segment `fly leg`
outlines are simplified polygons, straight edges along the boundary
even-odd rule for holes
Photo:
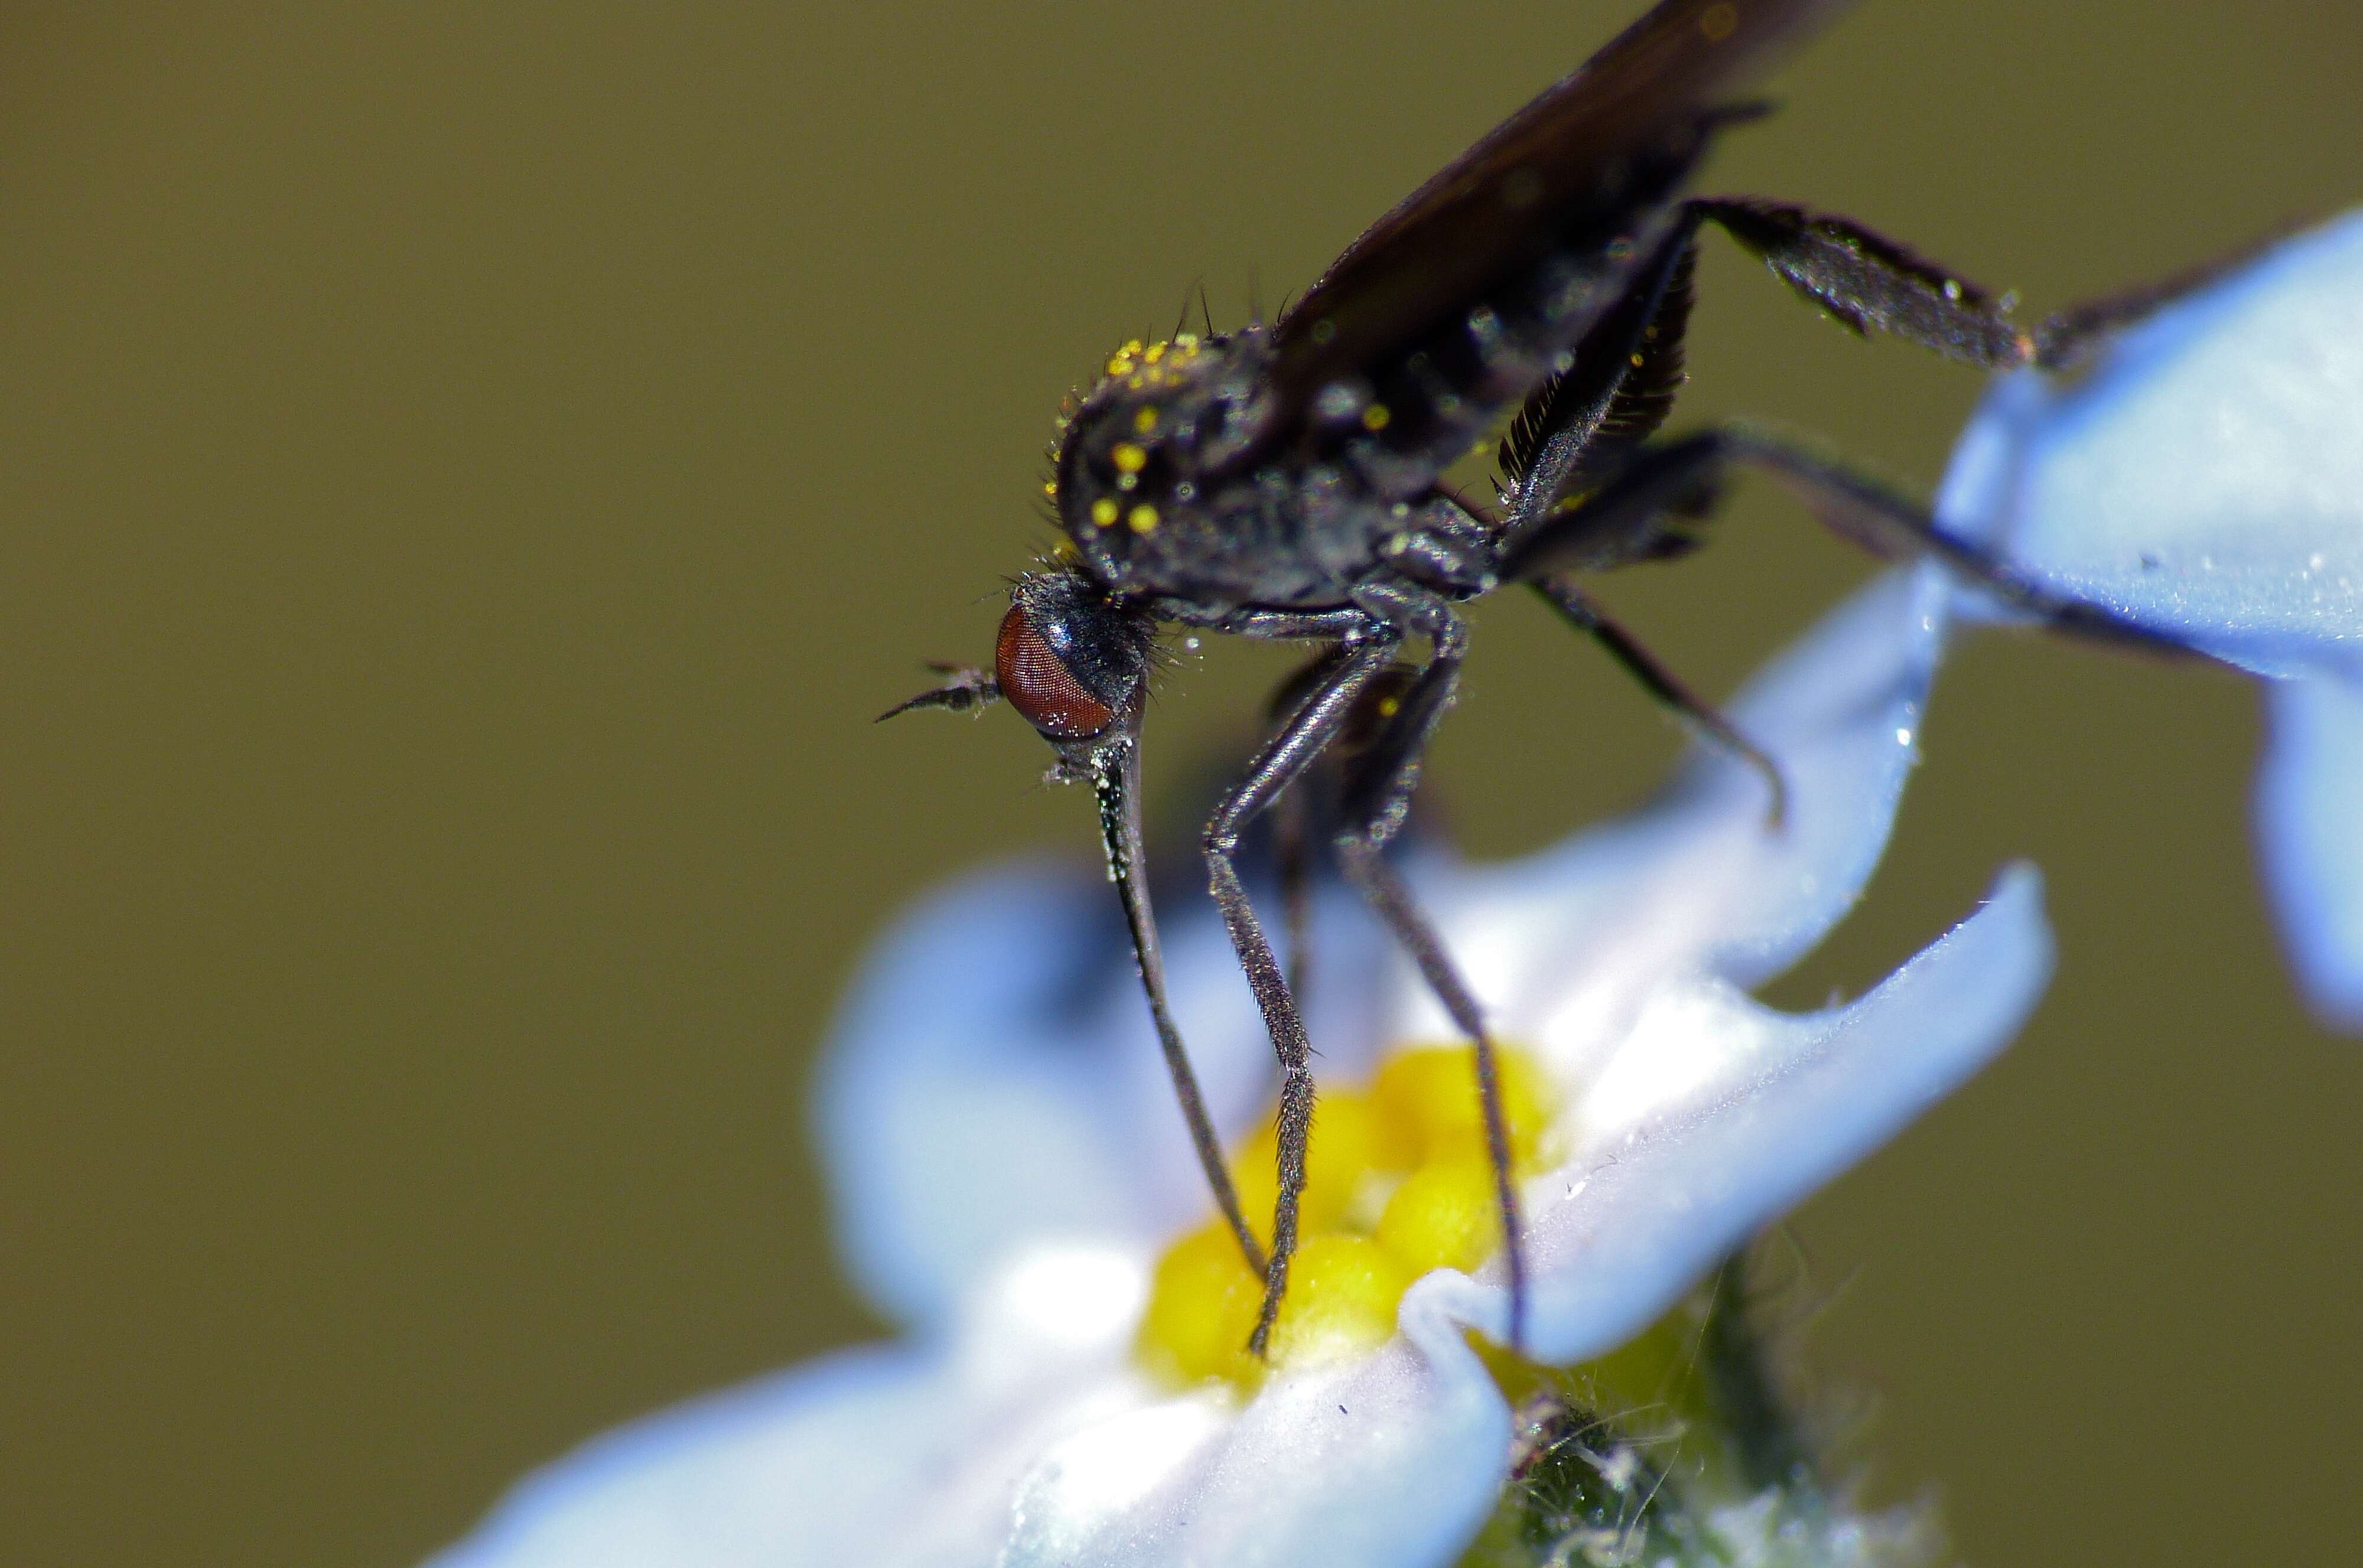
[[[1367,688],[1385,671],[1399,639],[1389,626],[1364,619],[1364,636],[1346,644],[1337,666],[1324,673],[1252,761],[1244,778],[1226,793],[1204,831],[1203,845],[1211,891],[1271,1039],[1281,1070],[1278,1118],[1278,1197],[1264,1273],[1265,1291],[1248,1350],[1264,1357],[1282,1297],[1294,1249],[1314,1097],[1309,1041],[1286,982],[1248,897],[1235,863],[1241,830],[1312,763],[1338,734]]]
[[[1956,360],[1994,370],[2042,362],[2041,329],[2023,327],[2007,315],[2007,303],[1962,275],[1851,219],[1758,197],[1696,198],[1684,204],[1691,223],[1714,222],[1792,288],[1861,337],[1875,330],[1898,336]]]
[[[1313,876],[1310,838],[1314,830],[1312,802],[1304,780],[1281,792],[1269,809],[1273,867],[1281,900],[1283,931],[1286,945],[1285,981],[1301,1018],[1304,1014],[1311,990]]]
[[[1169,1006],[1159,932],[1145,880],[1137,703],[1126,722],[1134,734],[1093,775],[1109,873],[1124,909],[1137,970],[1159,1042],[1195,1152],[1218,1207],[1250,1271],[1260,1277],[1266,1274],[1265,1255],[1243,1212],[1193,1066]]]
[[[2053,370],[2073,368],[2110,336],[2254,253],[2255,247],[2153,285],[2064,311],[2025,326],[2010,317],[2008,304],[1963,276],[1850,219],[1753,197],[1721,197],[1687,201],[1655,254],[1634,273],[1627,293],[1577,345],[1568,369],[1536,390],[1509,428],[1502,447],[1503,517],[1496,534],[1507,553],[1516,554],[1648,454],[1643,445],[1667,418],[1681,383],[1683,343],[1692,304],[1693,260],[1702,225],[1715,224],[1792,288],[1858,334],[1886,333],[1971,365],[1998,370],[2032,366]],[[1638,527],[1590,535],[1591,549],[1560,553],[1562,568],[1597,568],[1679,555],[1696,543],[1675,529]]]
[[[1874,329],[1903,337],[1952,359],[1992,370],[2030,365],[2053,371],[2074,369],[2112,335],[2245,262],[2285,234],[2277,232],[2165,279],[2062,310],[2025,327],[2009,317],[2007,298],[1997,298],[1964,276],[1851,219],[1750,195],[1693,199],[1683,205],[1688,226],[1712,221],[1793,289],[1861,336]]]
[[[2161,280],[2064,308],[2049,316],[2036,328],[2037,363],[2047,370],[2068,370],[2079,367],[2117,333],[2258,257],[2259,253],[2291,236],[2290,227],[2272,230],[2237,248]]]
[[[1430,988],[1473,1046],[1479,1099],[1502,1228],[1511,1298],[1509,1343],[1514,1351],[1524,1346],[1527,1273],[1494,1044],[1485,1024],[1481,1009],[1436,931],[1382,852],[1407,815],[1426,746],[1456,690],[1468,641],[1465,624],[1441,596],[1407,582],[1381,580],[1357,589],[1356,602],[1405,633],[1428,637],[1434,652],[1367,750],[1354,760],[1345,781],[1336,848],[1343,873],[1414,960]]]
[[[1267,809],[1275,875],[1280,889],[1287,944],[1286,980],[1301,1017],[1305,1014],[1313,968],[1312,916],[1319,839],[1332,834],[1338,819],[1340,783],[1354,760],[1370,747],[1420,673],[1418,667],[1397,660],[1367,685],[1334,739],[1315,763],[1278,795]],[[1331,647],[1283,680],[1269,707],[1274,726],[1285,720],[1315,683],[1344,657],[1340,649]]]
[[[1305,1013],[1312,970],[1313,835],[1330,812],[1324,791],[1334,792],[1334,780],[1306,776],[1279,792],[1268,807],[1273,869],[1281,895],[1286,949],[1285,979],[1301,1018]],[[1344,658],[1342,648],[1326,648],[1280,683],[1269,705],[1269,720],[1275,727],[1284,722],[1314,687]],[[1341,733],[1338,745],[1351,745],[1351,723]],[[1326,776],[1330,769],[1322,765],[1307,771]]]
[[[1567,564],[1614,555],[1665,527],[1670,514],[1697,523],[1719,502],[1727,468],[1736,463],[1760,469],[1782,482],[1831,530],[1882,559],[1933,555],[1966,579],[2053,629],[2085,638],[2157,653],[2205,657],[2199,650],[2099,605],[2051,589],[1989,548],[1943,528],[1922,505],[1791,440],[1732,424],[1643,449],[1585,501],[1556,515],[1511,548],[1502,574],[1506,580],[1538,581]]]
[[[1769,821],[1776,830],[1786,819],[1788,795],[1785,779],[1776,762],[1670,670],[1572,581],[1571,574],[1560,573],[1539,577],[1530,586],[1572,626],[1591,636],[1657,700],[1708,741],[1757,771],[1765,780],[1770,792]]]

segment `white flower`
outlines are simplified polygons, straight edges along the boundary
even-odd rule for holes
[[[2267,677],[2270,737],[2255,804],[2260,857],[2301,979],[2326,1018],[2363,1030],[2363,212],[2275,245],[2126,332],[2089,378],[2063,388],[2030,372],[1999,381],[1958,446],[1939,514],[2063,587]]]
[[[1511,1412],[1463,1332],[1504,1333],[1507,1303],[1498,1270],[1430,1272],[1403,1296],[1394,1337],[1347,1360],[1282,1368],[1249,1397],[1225,1385],[1176,1393],[1135,1361],[1135,1333],[1159,1250],[1211,1212],[1137,994],[1114,895],[1100,880],[1036,865],[976,878],[922,908],[882,945],[838,1027],[819,1110],[848,1266],[904,1338],[830,1356],[625,1428],[525,1482],[442,1568],[538,1564],[1204,1564],[1371,1568],[1448,1562],[1493,1507],[1509,1465]],[[1761,780],[1716,756],[1697,756],[1654,806],[1519,864],[1470,868],[1430,853],[1410,869],[1501,1032],[1543,1065],[1557,1097],[1549,1167],[1524,1184],[1534,1279],[1529,1354],[1561,1364],[1605,1353],[1653,1320],[1706,1269],[1969,1076],[2014,1035],[2047,980],[2051,949],[2032,871],[2005,872],[1987,905],[1858,1001],[1803,1017],[1771,1011],[1746,993],[1803,955],[1854,900],[1880,854],[1914,750],[1949,590],[1925,566],[1892,573],[1843,607],[1758,681],[1734,713],[1784,767],[1793,800],[1785,830],[1768,829]],[[1310,1015],[1324,1079],[1355,1081],[1407,1038],[1450,1038],[1415,979],[1360,915],[1340,904],[1319,911],[1321,979]],[[1270,1046],[1212,919],[1168,922],[1173,999],[1218,1122],[1235,1134],[1260,1114],[1271,1080]]]

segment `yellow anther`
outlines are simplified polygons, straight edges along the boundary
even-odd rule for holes
[[[1291,1269],[1288,1292],[1274,1328],[1270,1349],[1275,1364],[1313,1365],[1345,1359],[1378,1347],[1393,1334],[1400,1298],[1415,1276],[1381,1245],[1367,1238],[1332,1232],[1307,1237],[1299,1248]]]
[[[1121,442],[1114,447],[1111,455],[1115,467],[1122,473],[1137,473],[1145,467],[1148,455],[1144,447],[1133,442]]]
[[[1448,1154],[1416,1168],[1391,1195],[1377,1227],[1375,1239],[1415,1275],[1438,1267],[1473,1270],[1500,1245],[1499,1207],[1491,1161],[1473,1150]]]
[[[1144,405],[1136,411],[1133,423],[1136,430],[1144,435],[1151,433],[1156,429],[1160,413],[1155,405]]]
[[[1391,421],[1391,411],[1382,403],[1372,403],[1363,410],[1360,416],[1360,422],[1366,429],[1375,432],[1384,429]]]
[[[1325,1086],[1315,1104],[1299,1210],[1299,1242],[1266,1364],[1247,1356],[1243,1348],[1259,1306],[1262,1284],[1248,1272],[1229,1229],[1217,1221],[1182,1239],[1159,1261],[1137,1343],[1138,1358],[1154,1375],[1184,1384],[1213,1376],[1252,1390],[1269,1369],[1359,1355],[1392,1337],[1402,1293],[1422,1274],[1437,1267],[1475,1268],[1501,1245],[1494,1170],[1484,1149],[1467,1046],[1418,1049],[1390,1059],[1369,1092]],[[1277,1132],[1269,1118],[1228,1162],[1249,1227],[1268,1244],[1278,1181]],[[1544,1121],[1541,1070],[1522,1052],[1507,1047],[1498,1052],[1514,1147],[1524,1160]]]
[[[1159,518],[1157,509],[1152,505],[1145,503],[1134,507],[1127,519],[1127,525],[1135,533],[1145,535],[1152,531],[1159,525]]]
[[[1485,1150],[1485,1135],[1470,1048],[1463,1044],[1410,1050],[1392,1057],[1381,1070],[1373,1093],[1398,1166],[1409,1167],[1450,1152]],[[1548,1090],[1537,1067],[1522,1053],[1497,1051],[1498,1077],[1514,1167],[1532,1160],[1547,1121]]]
[[[1300,1198],[1299,1225],[1301,1232],[1333,1228],[1344,1220],[1364,1184],[1379,1168],[1385,1143],[1382,1125],[1369,1094],[1326,1088],[1317,1097],[1306,1158],[1307,1184]],[[1268,1242],[1278,1193],[1278,1139],[1275,1121],[1269,1118],[1228,1162],[1243,1213],[1259,1239]]]
[[[1211,1376],[1243,1383],[1253,1382],[1259,1369],[1245,1349],[1260,1305],[1261,1284],[1248,1269],[1236,1240],[1226,1227],[1218,1223],[1193,1233],[1169,1250],[1156,1266],[1149,1302],[1137,1341],[1138,1353],[1151,1371],[1173,1382],[1193,1383]]]
[[[1112,526],[1117,520],[1119,513],[1119,504],[1112,498],[1103,496],[1092,503],[1091,513],[1093,523],[1101,527]]]

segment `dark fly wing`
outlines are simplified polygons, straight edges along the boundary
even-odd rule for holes
[[[1849,0],[1663,0],[1578,69],[1484,137],[1368,229],[1274,325],[1272,380],[1280,402],[1266,415],[1284,427],[1329,381],[1357,374],[1408,345],[1537,261],[1568,235],[1613,226],[1633,202],[1636,177],[1686,173],[1719,109]]]

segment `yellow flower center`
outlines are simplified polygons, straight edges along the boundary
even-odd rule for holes
[[[1473,1269],[1499,1246],[1502,1235],[1470,1052],[1465,1045],[1405,1050],[1390,1057],[1367,1090],[1325,1087],[1315,1107],[1299,1213],[1299,1245],[1271,1342],[1270,1365],[1312,1364],[1362,1353],[1392,1337],[1401,1297],[1413,1281],[1437,1267]],[[1144,1364],[1165,1379],[1184,1385],[1214,1377],[1251,1388],[1267,1370],[1245,1351],[1261,1298],[1261,1283],[1249,1272],[1227,1227],[1218,1219],[1176,1241],[1158,1264],[1137,1348]],[[1514,1176],[1535,1169],[1553,1104],[1546,1076],[1530,1055],[1514,1049],[1496,1049]],[[1276,1122],[1269,1117],[1227,1162],[1249,1225],[1267,1244],[1279,1187]]]

